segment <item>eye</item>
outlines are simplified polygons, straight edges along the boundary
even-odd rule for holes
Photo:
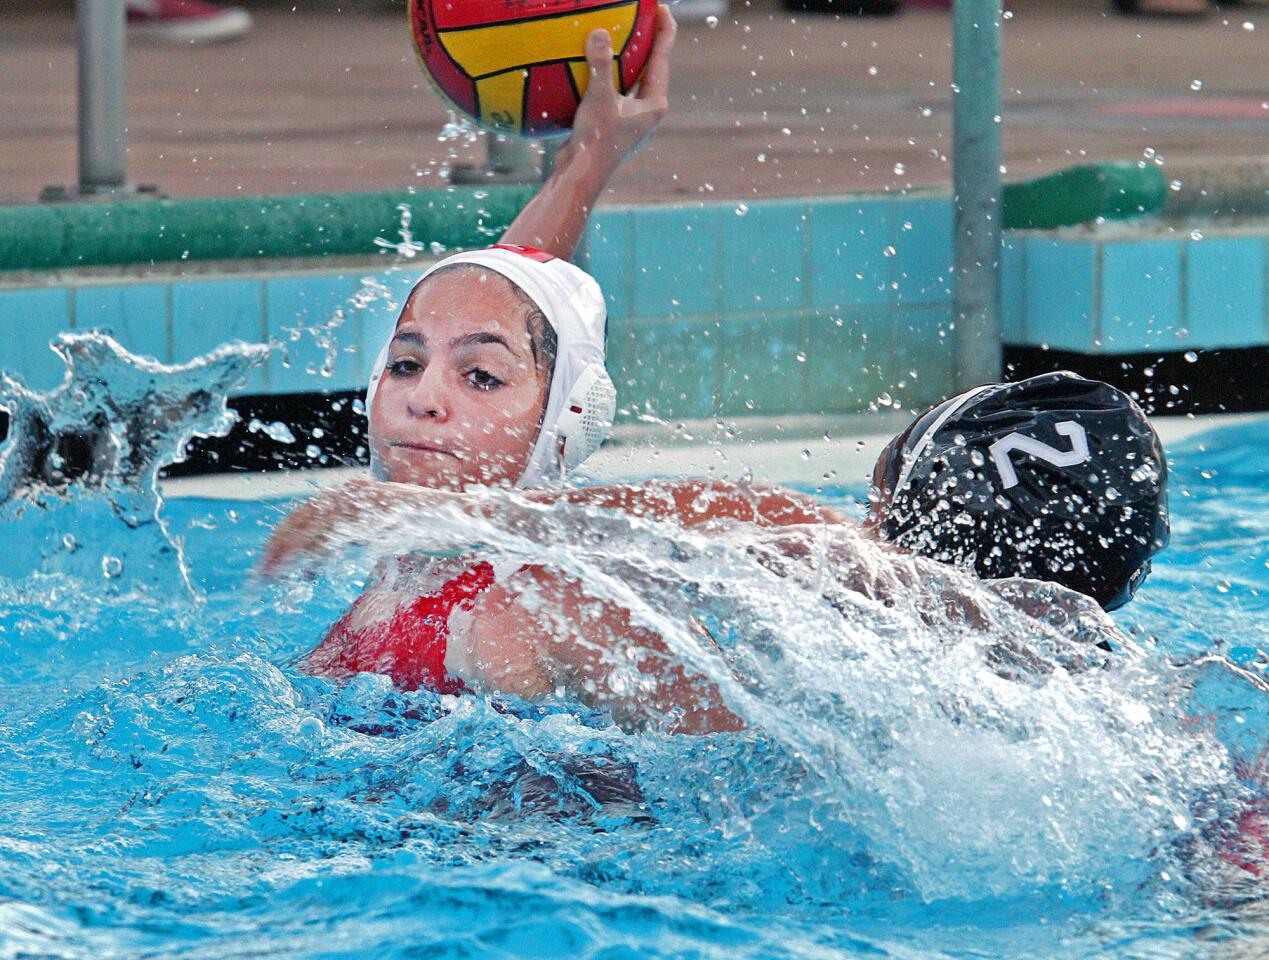
[[[394,377],[405,377],[410,376],[418,372],[421,368],[420,364],[415,360],[408,357],[401,357],[389,363],[387,369],[389,374]]]
[[[480,390],[489,391],[503,385],[503,381],[483,369],[475,368],[467,373],[467,381],[475,388]]]

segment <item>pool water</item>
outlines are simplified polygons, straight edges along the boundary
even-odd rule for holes
[[[864,608],[853,621],[746,567],[731,548],[671,543],[664,553],[711,587],[692,599],[735,628],[732,643],[762,650],[754,672],[767,682],[735,687],[749,731],[708,737],[622,732],[602,715],[562,699],[541,704],[394,692],[383,678],[363,675],[346,684],[307,676],[294,665],[354,597],[366,565],[354,559],[313,581],[266,585],[251,575],[262,544],[287,503],[171,499],[162,508],[169,536],[123,524],[98,497],[7,512],[0,540],[0,956],[695,957],[1246,957],[1269,947],[1269,920],[1256,875],[1220,855],[1254,796],[1269,723],[1264,673],[1269,627],[1269,420],[1208,433],[1172,451],[1173,541],[1136,601],[1115,616],[1145,656],[1105,670],[1004,680],[982,666],[979,647]],[[590,561],[597,582],[621,573],[621,548],[609,544]],[[625,558],[658,557],[660,532],[643,528]],[[648,582],[631,599],[654,606],[663,584]],[[840,488],[819,495],[853,505],[863,490]],[[613,803],[595,787],[605,775],[619,784]]]

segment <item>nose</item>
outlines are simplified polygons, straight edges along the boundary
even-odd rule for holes
[[[437,364],[429,364],[420,374],[412,390],[407,398],[407,410],[411,417],[443,421],[448,418],[448,395],[443,373]]]

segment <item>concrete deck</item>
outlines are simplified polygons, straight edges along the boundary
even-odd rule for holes
[[[600,482],[619,483],[655,477],[711,477],[734,480],[749,477],[761,484],[795,484],[808,487],[844,485],[863,488],[869,481],[874,463],[887,442],[909,423],[909,415],[896,412],[856,416],[799,418],[775,430],[772,422],[748,425],[731,436],[708,423],[696,423],[677,430],[631,426],[617,427],[611,440],[586,464],[583,474]],[[366,474],[360,467],[264,473],[238,473],[164,480],[162,487],[163,496],[240,500],[276,499],[303,496]],[[1154,418],[1153,422],[1166,449],[1189,442],[1207,432],[1261,422],[1268,414]]]
[[[947,13],[915,10],[885,21],[787,14],[771,0],[754,0],[716,27],[685,25],[676,57],[672,114],[654,140],[618,177],[607,198],[613,202],[827,193],[949,185],[950,177],[950,26]],[[447,114],[416,66],[402,10],[387,4],[351,4],[357,11],[313,4],[260,5],[244,0],[258,19],[255,31],[241,41],[210,47],[133,46],[129,53],[129,173],[134,182],[153,183],[172,197],[390,188],[443,183],[442,167],[454,157],[478,155],[436,139]],[[1084,160],[1134,159],[1150,152],[1172,161],[1269,153],[1269,107],[1265,69],[1269,14],[1264,7],[1238,6],[1199,22],[1108,16],[1106,4],[1069,0],[1014,0],[1006,29],[1006,177],[1021,180]],[[27,203],[46,185],[72,183],[76,176],[73,5],[8,0],[0,33],[0,199]]]

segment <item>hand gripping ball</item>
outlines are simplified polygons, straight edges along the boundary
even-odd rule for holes
[[[500,133],[534,137],[548,136],[570,129],[579,102],[588,85],[589,71],[584,54],[586,36],[599,27],[608,30],[614,42],[613,83],[624,94],[636,84],[646,63],[655,36],[656,0],[409,0],[412,33],[420,61],[443,96],[487,129]]]

